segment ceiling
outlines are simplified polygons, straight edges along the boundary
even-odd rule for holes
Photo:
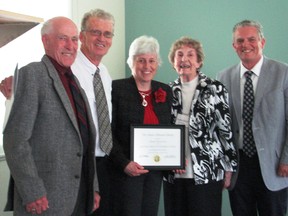
[[[16,38],[40,23],[44,20],[41,18],[21,14],[8,11],[0,10],[0,48]]]

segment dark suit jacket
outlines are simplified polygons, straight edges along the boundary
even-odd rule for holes
[[[116,80],[112,82],[112,122],[113,144],[113,148],[110,156],[115,164],[123,171],[130,161],[130,124],[143,124],[144,116],[144,108],[142,105],[142,98],[138,91],[134,78],[131,77],[126,79]],[[159,120],[159,124],[171,124],[171,103],[172,95],[170,87],[166,84],[155,81],[152,81],[152,86],[153,104],[154,110]],[[166,102],[162,103],[156,103],[155,98],[155,92],[161,87],[167,94],[166,98]]]
[[[4,149],[8,165],[12,176],[15,181],[14,204],[14,215],[30,215],[25,210],[25,205],[47,194],[49,204],[49,210],[40,215],[63,216],[71,215],[74,209],[78,193],[81,174],[82,172],[83,147],[76,117],[66,92],[56,70],[46,55],[41,62],[31,63],[19,70],[17,89],[14,101],[10,115],[4,131]],[[98,191],[98,183],[96,171],[94,154],[95,150],[95,130],[92,118],[88,108],[88,112],[90,131],[90,143],[87,158],[89,189],[88,201],[90,205],[89,210],[93,208],[94,191]],[[81,91],[87,107],[89,107],[84,91]],[[13,202],[12,199],[7,202]]]
[[[288,178],[279,177],[276,172],[279,164],[280,163],[288,164],[288,81],[288,65],[264,57],[263,63],[258,81],[255,97],[255,103],[253,117],[252,128],[258,155],[260,163],[261,171],[266,187],[270,190],[274,191],[279,190],[288,186]],[[239,147],[239,132],[240,124],[242,120],[241,113],[240,82],[240,63],[223,71],[218,75],[218,79],[225,85],[229,93],[229,99],[232,121],[232,128],[236,147]],[[237,175],[236,175],[231,179],[235,182]]]

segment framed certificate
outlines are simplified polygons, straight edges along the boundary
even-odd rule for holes
[[[131,160],[136,162],[141,165],[150,170],[163,170],[184,169],[185,163],[185,150],[184,141],[185,125],[131,125]]]

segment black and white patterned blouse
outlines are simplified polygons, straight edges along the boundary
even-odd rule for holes
[[[237,165],[237,157],[236,150],[232,141],[231,120],[230,114],[229,112],[228,93],[223,84],[206,76],[201,72],[199,72],[199,81],[192,101],[189,120],[189,143],[191,147],[192,168],[196,184],[206,184],[215,181],[223,180],[225,176],[225,171],[235,172]],[[175,124],[177,113],[182,114],[182,101],[181,82],[179,78],[170,84],[173,93],[172,106],[172,120]]]

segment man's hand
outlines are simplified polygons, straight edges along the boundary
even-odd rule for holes
[[[288,177],[288,164],[280,164],[278,168],[277,174],[281,177]]]
[[[13,76],[9,76],[11,77],[8,77],[1,81],[0,86],[0,90],[6,99],[10,99],[12,95],[12,90]]]
[[[125,168],[124,171],[126,174],[132,177],[133,176],[140,176],[142,174],[148,173],[149,171],[145,169],[144,168],[144,167],[135,162],[131,161]]]
[[[99,208],[100,204],[100,198],[101,200],[99,193],[98,192],[94,192],[94,204],[93,211],[97,210]]]
[[[49,208],[48,203],[47,197],[45,196],[44,196],[39,199],[33,202],[26,205],[26,211],[32,214],[40,214],[45,211]]]

